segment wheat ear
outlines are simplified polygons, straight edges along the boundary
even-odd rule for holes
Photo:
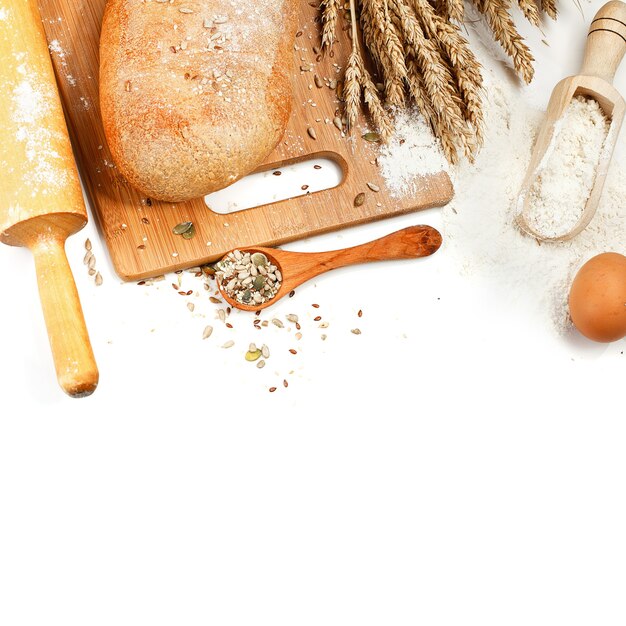
[[[517,31],[508,11],[510,4],[509,0],[472,0],[478,9],[485,17],[496,39],[511,58],[515,69],[526,83],[530,83],[534,75],[533,63],[534,59],[530,51]]]
[[[340,0],[322,0],[320,7],[322,14],[322,36],[321,40],[323,48],[330,48],[336,40],[336,29],[340,6]]]

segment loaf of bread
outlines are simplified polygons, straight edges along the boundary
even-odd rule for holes
[[[105,8],[100,45],[100,102],[104,129],[110,151],[121,174],[145,195],[155,199],[177,202],[196,198],[225,187],[257,168],[273,150],[284,133],[291,110],[291,81],[297,0],[109,0]]]

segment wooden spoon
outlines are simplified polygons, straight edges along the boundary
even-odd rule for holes
[[[241,252],[259,252],[265,255],[271,263],[277,266],[282,275],[282,283],[276,295],[265,303],[248,305],[241,303],[227,293],[218,278],[218,286],[223,297],[231,306],[248,311],[255,311],[263,309],[271,305],[306,281],[333,269],[355,264],[377,261],[420,258],[431,255],[438,250],[442,242],[442,237],[437,230],[429,226],[411,226],[371,242],[354,247],[326,252],[307,253],[291,252],[273,248],[255,247],[241,249]]]
[[[594,216],[602,191],[610,161],[626,109],[625,101],[612,85],[613,78],[626,50],[626,3],[614,0],[601,7],[590,26],[582,69],[579,75],[563,79],[555,87],[549,102],[544,123],[538,135],[527,173],[518,198],[518,224],[526,232],[541,240],[548,241],[564,241],[572,238],[586,228]],[[537,232],[527,221],[529,193],[538,175],[545,155],[551,143],[557,123],[575,96],[583,96],[595,99],[611,123],[600,157],[593,186],[580,219],[570,231],[556,237],[549,237]]]

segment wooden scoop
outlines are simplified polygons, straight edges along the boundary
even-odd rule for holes
[[[520,228],[541,240],[564,241],[572,238],[587,227],[594,215],[601,195],[610,161],[626,109],[625,101],[612,85],[613,78],[626,50],[626,4],[617,0],[613,0],[604,5],[597,13],[589,29],[583,64],[580,74],[560,81],[553,90],[548,106],[545,121],[538,135],[528,170],[518,198],[517,209],[517,220]],[[580,219],[570,231],[558,237],[548,237],[535,231],[526,220],[529,198],[529,193],[540,171],[541,164],[554,136],[555,126],[575,96],[590,97],[597,101],[610,123],[609,131],[602,150],[591,192]]]
[[[64,250],[65,238],[81,229],[87,221],[87,213],[57,90],[52,66],[36,0],[0,0],[0,114],[0,165],[2,172],[0,187],[0,241],[8,245],[29,247],[34,256],[41,301],[59,383],[71,397],[89,396],[96,388],[99,377],[72,274]]]
[[[258,247],[241,249],[241,252],[262,253],[279,269],[282,275],[282,283],[276,295],[271,299],[263,303],[250,305],[243,304],[228,294],[218,278],[218,286],[223,297],[231,306],[248,311],[255,311],[263,309],[271,305],[303,283],[325,272],[345,266],[362,263],[387,260],[412,259],[431,255],[438,250],[442,242],[442,237],[437,230],[429,226],[412,226],[365,244],[350,248],[327,252],[309,253],[290,252],[278,249]]]

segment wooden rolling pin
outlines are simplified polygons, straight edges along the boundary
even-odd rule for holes
[[[0,188],[0,241],[8,245],[28,247],[34,255],[39,291],[59,384],[71,397],[82,397],[92,394],[98,383],[99,375],[85,324],[81,305],[65,252],[65,242],[68,236],[80,230],[87,222],[87,214],[43,28],[36,0],[0,0],[0,166],[2,173]]]

